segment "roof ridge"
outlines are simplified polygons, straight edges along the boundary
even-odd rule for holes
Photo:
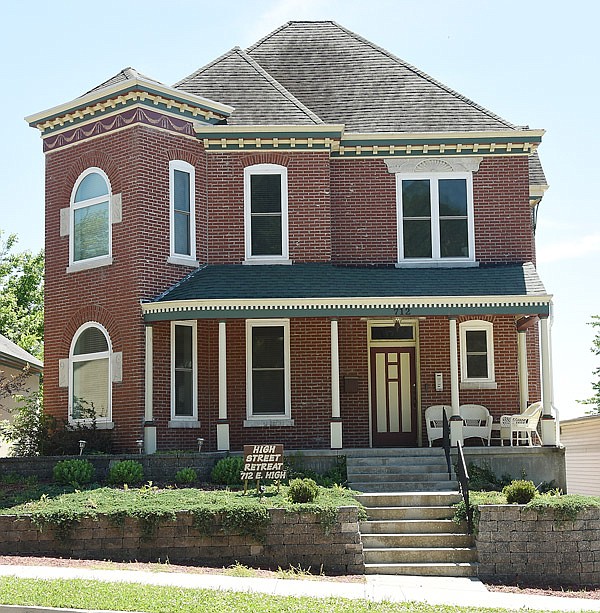
[[[276,34],[285,28],[289,27],[295,21],[288,21],[277,28],[260,39],[255,43],[249,47],[246,48],[246,54],[253,50],[268,39]]]
[[[182,85],[193,80],[197,76],[227,58],[235,54],[239,55],[246,62],[273,87],[277,90],[316,124],[323,124],[323,120],[313,111],[305,105],[271,75],[242,49],[239,46],[235,46],[208,64],[202,67],[187,77],[174,84],[173,87],[181,88]]]
[[[338,28],[357,40],[368,45],[378,51],[435,85],[443,89],[450,94],[463,101],[486,114],[492,118],[501,122],[513,129],[519,129],[516,125],[501,117],[441,82],[385,49],[334,21],[330,21]],[[288,25],[293,22],[288,22]]]
[[[190,81],[198,75],[217,64],[231,55],[237,50],[241,50],[239,46],[236,46],[231,49],[225,52],[207,64],[199,68],[194,72],[175,83],[172,87],[174,88],[178,88],[186,82]]]
[[[243,50],[238,48],[238,52],[243,59],[247,62],[276,89],[298,108],[317,124],[322,124],[323,120],[308,107],[304,104],[260,65],[257,61],[252,58]]]

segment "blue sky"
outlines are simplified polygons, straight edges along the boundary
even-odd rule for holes
[[[522,0],[420,0],[233,0],[219,5],[202,0],[104,0],[101,4],[62,0],[9,3],[3,10],[3,34],[0,41],[4,145],[0,150],[0,229],[19,235],[19,248],[37,250],[43,246],[44,160],[38,133],[27,126],[22,117],[75,98],[127,66],[170,85],[234,46],[245,47],[290,19],[332,19],[381,46],[511,122],[547,130],[539,151],[550,187],[540,207],[537,235],[539,272],[555,304],[553,332],[555,402],[563,419],[581,414],[586,410],[575,400],[591,396],[592,371],[599,363],[590,350],[594,332],[588,324],[593,314],[600,314],[600,288],[597,281],[600,264],[600,195],[596,192],[597,154],[592,150],[600,136],[597,112],[600,93],[596,74],[599,58],[597,25],[600,18],[600,4],[594,1]]]

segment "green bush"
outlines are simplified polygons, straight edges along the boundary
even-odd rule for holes
[[[144,479],[144,475],[143,468],[141,463],[133,460],[125,460],[114,463],[110,468],[107,478],[107,482],[112,485],[123,485],[125,484],[132,485],[141,483]]]
[[[296,453],[286,457],[284,462],[288,479],[301,478],[309,478],[314,480],[319,486],[326,487],[331,487],[335,485],[347,486],[347,475],[346,456],[341,455],[336,458],[335,464],[323,473],[319,473],[305,466],[306,462],[302,453]]]
[[[304,479],[293,479],[289,485],[288,496],[293,503],[304,503],[313,502],[316,498],[318,494],[318,487],[314,480],[306,478]]]
[[[537,492],[535,485],[532,481],[522,480],[515,480],[505,487],[504,487],[503,492],[506,497],[508,503],[527,504],[534,498]]]
[[[188,485],[194,483],[199,478],[195,469],[190,467],[180,469],[175,476],[175,482],[180,485]]]
[[[95,474],[94,466],[87,460],[81,459],[61,460],[53,467],[53,477],[56,482],[62,485],[71,485],[74,487],[79,487],[92,482]]]
[[[225,485],[231,487],[238,487],[242,485],[240,474],[243,468],[243,458],[240,456],[230,456],[223,458],[216,463],[211,473],[211,478],[214,483]]]

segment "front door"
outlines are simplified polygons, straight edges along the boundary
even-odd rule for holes
[[[417,418],[415,362],[415,349],[402,347],[370,347],[372,427],[372,443],[374,447],[417,446]]]

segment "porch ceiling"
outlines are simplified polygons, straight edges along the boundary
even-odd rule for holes
[[[177,319],[294,316],[394,316],[481,314],[526,314],[548,315],[551,301],[532,264],[470,267],[462,268],[415,268],[338,266],[328,263],[307,263],[288,266],[204,265],[152,301],[141,304],[146,321]]]

